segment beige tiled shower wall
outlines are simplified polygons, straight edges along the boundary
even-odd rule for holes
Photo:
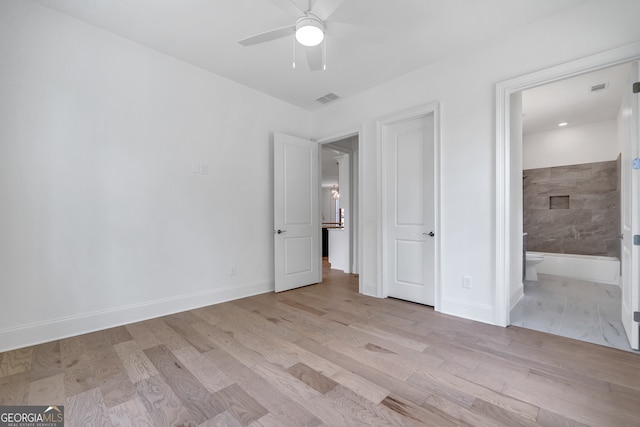
[[[523,170],[523,196],[524,230],[528,234],[526,246],[529,251],[591,255],[619,257],[620,243],[618,236],[620,232],[620,157],[614,161]],[[551,200],[552,196],[561,196],[556,199],[552,209]],[[564,202],[563,196],[568,196],[569,201],[568,206]]]

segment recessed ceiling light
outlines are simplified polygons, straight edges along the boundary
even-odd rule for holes
[[[559,127],[563,127],[568,125],[568,123],[566,122],[562,122],[558,124]]]

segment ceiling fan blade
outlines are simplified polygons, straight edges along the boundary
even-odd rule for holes
[[[323,51],[322,44],[312,47],[305,47],[306,55],[309,68],[312,71],[317,71],[323,69]]]
[[[295,30],[295,26],[287,26],[262,33],[249,37],[239,41],[238,43],[244,46],[249,46],[262,43],[292,35],[293,35]]]
[[[327,19],[340,7],[344,0],[318,0],[314,3],[310,12],[319,18],[323,21]]]
[[[304,15],[305,11],[301,9],[298,5],[291,0],[270,0],[272,3],[281,9],[297,17]]]

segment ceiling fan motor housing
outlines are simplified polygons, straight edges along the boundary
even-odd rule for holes
[[[324,38],[324,24],[319,18],[312,14],[308,13],[306,15],[297,19],[296,24],[296,40],[302,45],[311,47],[320,44]]]

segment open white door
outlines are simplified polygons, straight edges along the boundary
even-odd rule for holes
[[[621,310],[622,322],[630,344],[633,349],[640,350],[640,323],[634,320],[634,313],[640,311],[639,276],[639,242],[634,242],[634,235],[640,235],[640,222],[638,216],[638,201],[640,189],[639,180],[640,171],[633,168],[633,160],[639,157],[638,146],[638,134],[639,124],[638,100],[639,94],[632,92],[633,83],[640,81],[638,62],[632,64],[632,70],[628,88],[624,96],[618,130],[622,145],[621,171],[622,175],[622,242],[621,255],[622,277],[622,306]]]
[[[298,287],[320,282],[322,278],[320,249],[319,180],[319,158],[318,143],[284,134],[276,133],[274,137],[274,207],[275,291],[280,292]]]

